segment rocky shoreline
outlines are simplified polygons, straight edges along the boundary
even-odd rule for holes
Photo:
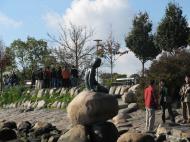
[[[23,109],[22,109],[16,108],[18,109],[1,109],[0,112],[0,118],[1,128],[0,128],[2,131],[2,127],[5,122],[9,122],[13,123],[13,121],[15,122],[17,126],[17,130],[19,130],[18,127],[21,124],[27,124],[27,120],[31,125],[31,127],[33,127],[38,124],[42,124],[46,125],[51,126],[56,130],[51,133],[57,133],[56,137],[60,136],[59,137],[71,128],[71,124],[67,116],[67,113],[62,110],[46,110],[48,109],[35,110],[28,112],[23,111]],[[190,132],[189,134],[190,126],[188,125],[179,125],[179,122],[182,120],[182,116],[180,110],[177,110],[178,113],[176,117],[176,122],[177,120],[178,124],[174,126],[170,125],[170,122],[168,118],[167,121],[166,125],[159,124],[161,123],[161,112],[159,109],[156,113],[155,134],[150,136],[153,136],[155,140],[158,140],[158,138],[162,137],[162,139],[168,139],[168,141],[166,142],[180,142],[182,141],[187,142],[190,137]],[[113,120],[113,122],[120,133],[121,134],[126,132],[135,134],[133,133],[138,133],[145,134],[144,128],[145,126],[145,111],[139,109],[133,112],[129,113],[128,112],[128,117],[125,122],[121,122],[117,124]],[[18,137],[15,141],[25,141]],[[43,134],[39,138],[46,137]],[[44,140],[44,138],[43,140],[48,142],[49,139]],[[12,127],[10,128],[15,128],[15,124],[14,123],[14,127],[10,126]],[[6,133],[8,132],[5,128]],[[42,141],[40,140],[38,138],[38,141]],[[2,132],[1,130],[0,133]]]
[[[169,120],[168,114],[166,112],[167,120],[166,124],[162,125],[161,116],[162,112],[158,109],[156,113],[155,132],[151,133],[146,133],[144,129],[145,127],[145,110],[139,109],[138,103],[135,103],[135,92],[129,92],[125,94],[120,98],[110,95],[88,91],[83,91],[76,96],[69,104],[67,108],[67,111],[62,109],[46,109],[42,107],[41,109],[33,109],[21,106],[16,108],[12,108],[0,109],[0,142],[5,141],[12,140],[16,142],[86,142],[188,142],[190,139],[190,124],[181,124],[182,119],[181,110],[179,109],[174,109],[177,124],[172,124]]]

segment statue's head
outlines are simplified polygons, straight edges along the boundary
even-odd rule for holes
[[[97,57],[97,58],[94,59],[91,65],[93,66],[91,67],[98,68],[101,64],[101,59]]]

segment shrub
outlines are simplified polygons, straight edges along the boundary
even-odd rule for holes
[[[2,106],[4,104],[8,104],[19,101],[24,99],[25,97],[26,96],[22,95],[23,93],[26,89],[25,87],[21,86],[14,86],[12,87],[7,88],[1,93],[0,100],[0,105]]]
[[[187,50],[182,50],[177,52],[175,53],[177,54],[173,55],[165,53],[157,60],[154,60],[151,65],[149,69],[146,72],[146,74],[144,78],[140,80],[140,86],[137,91],[138,98],[137,102],[140,107],[144,107],[144,97],[143,99],[144,90],[148,85],[149,84],[149,80],[153,80],[152,79],[156,80],[157,85],[156,83],[157,89],[156,94],[158,94],[159,88],[158,82],[162,79],[165,79],[169,89],[169,92],[172,97],[174,101],[179,101],[180,97],[179,94],[179,90],[182,85],[183,85],[184,81],[185,74],[189,74],[190,72],[190,52]]]

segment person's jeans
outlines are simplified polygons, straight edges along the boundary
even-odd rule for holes
[[[190,121],[190,102],[182,102],[182,108],[183,118],[186,122],[187,120]]]
[[[78,78],[74,77],[71,78],[71,83],[72,87],[76,87],[78,84]]]
[[[155,116],[155,109],[153,108],[146,108],[146,131],[150,132],[153,131],[154,131]]]
[[[164,124],[165,122],[165,118],[166,120],[165,115],[165,110],[168,109],[169,116],[171,121],[174,123],[175,123],[175,120],[173,112],[171,106],[171,104],[165,102],[161,105],[162,109],[162,120]]]
[[[52,89],[53,88],[57,87],[57,79],[56,78],[52,78],[51,85]]]

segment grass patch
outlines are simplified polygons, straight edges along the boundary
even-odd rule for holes
[[[7,88],[4,90],[5,91],[1,93],[0,98],[0,105],[1,107],[8,104],[15,103],[23,101],[29,101],[33,102],[41,100],[43,100],[47,103],[45,104],[52,104],[56,101],[61,102],[65,102],[66,105],[70,104],[68,103],[75,97],[71,97],[68,91],[63,95],[61,95],[55,91],[51,96],[49,93],[49,91],[43,91],[46,92],[41,98],[37,97],[38,90],[34,91],[32,96],[31,94],[32,94],[31,92],[35,90],[30,90],[27,88],[22,87],[24,86],[13,86],[15,87]],[[31,93],[26,93],[29,92]]]

